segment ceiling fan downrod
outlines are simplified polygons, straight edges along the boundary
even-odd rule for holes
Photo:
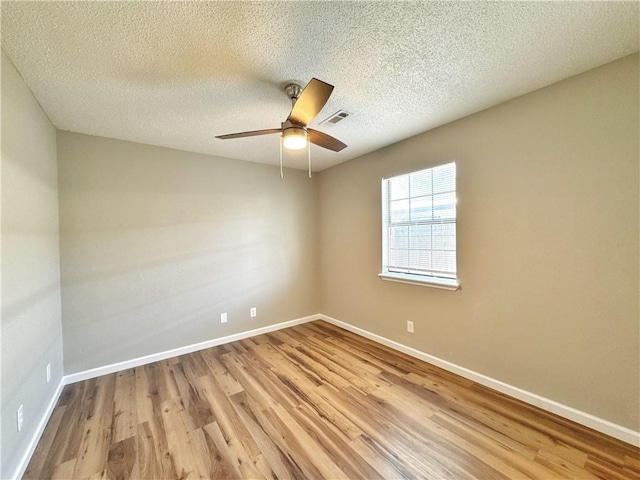
[[[292,83],[287,84],[284,88],[285,92],[292,102],[292,107],[296,105],[295,104],[303,89],[302,89],[301,85],[292,82]]]

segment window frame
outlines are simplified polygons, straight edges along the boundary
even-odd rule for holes
[[[450,290],[457,290],[461,287],[458,279],[457,258],[458,243],[456,234],[456,243],[455,247],[456,261],[456,268],[455,277],[438,276],[434,274],[408,273],[392,271],[388,269],[389,239],[389,227],[390,221],[389,217],[390,205],[388,182],[395,178],[430,170],[453,163],[456,169],[455,178],[455,186],[456,204],[457,202],[457,163],[454,161],[444,163],[421,169],[388,177],[381,180],[381,194],[382,226],[381,230],[382,236],[382,258],[381,272],[377,275],[383,280]],[[457,232],[457,210],[453,221],[442,222],[453,224]],[[410,219],[407,223],[408,227],[412,223]],[[408,199],[414,198],[409,194]],[[416,225],[421,224],[416,220]]]

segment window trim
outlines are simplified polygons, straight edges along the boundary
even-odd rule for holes
[[[412,173],[433,168],[450,163],[457,163],[452,161],[417,170],[410,172],[404,173],[381,179],[381,194],[382,226],[381,230],[382,236],[382,241],[381,272],[377,275],[382,280],[435,288],[453,291],[460,289],[459,277],[456,270],[456,278],[444,277],[440,277],[432,275],[389,271],[387,266],[388,244],[388,233],[384,227],[389,225],[388,210],[388,206],[389,202],[387,189],[384,188],[384,182],[398,176],[408,175]],[[457,231],[457,213],[454,223]],[[457,197],[457,178],[456,180],[456,199]],[[456,241],[456,257],[457,255],[457,239]]]
[[[454,291],[460,289],[460,285],[457,279],[453,279],[441,277],[423,275],[389,272],[384,272],[377,275],[383,280],[414,285],[425,286]]]

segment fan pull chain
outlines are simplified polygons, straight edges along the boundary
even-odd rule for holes
[[[283,140],[281,136],[280,141],[280,178],[283,179],[283,157],[282,153],[283,145]]]
[[[308,159],[308,169],[309,167],[308,174],[309,178],[312,178],[311,167],[310,148],[310,143],[311,142],[307,141]]]

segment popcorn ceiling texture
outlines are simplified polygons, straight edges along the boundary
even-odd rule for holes
[[[290,110],[290,102],[281,90],[284,83],[295,78],[304,84],[314,76],[337,86],[331,98],[312,126],[342,108],[353,114],[345,122],[321,129],[350,145],[339,154],[312,147],[314,170],[321,170],[635,52],[639,47],[639,3],[633,2],[129,2],[2,2],[2,45],[57,129],[108,137],[257,162],[278,164],[278,135],[224,141],[215,139],[214,135],[279,126]],[[306,155],[286,154],[285,165],[306,169]]]

